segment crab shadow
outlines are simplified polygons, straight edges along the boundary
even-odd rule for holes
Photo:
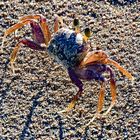
[[[111,5],[118,6],[125,6],[133,4],[137,2],[137,0],[120,0],[122,1],[118,0],[107,0],[107,3],[108,1]]]
[[[1,89],[0,100],[0,106],[1,106],[3,101],[6,97],[7,94],[10,90],[11,85],[16,79],[16,77],[13,77],[10,82],[6,84],[5,88],[3,90],[4,80],[6,76],[6,72],[8,67],[8,65],[10,61],[8,59],[4,64],[2,77],[0,79],[0,86],[2,90]]]
[[[26,136],[27,137],[30,136],[30,132],[28,131],[29,129],[30,123],[31,125],[32,121],[33,112],[34,114],[36,107],[41,103],[37,100],[40,98],[41,98],[43,93],[39,91],[32,99],[32,105],[29,110],[29,114],[27,115],[25,124],[22,130],[21,134],[19,138],[21,139],[19,140],[24,140]],[[34,136],[31,137],[34,139]]]

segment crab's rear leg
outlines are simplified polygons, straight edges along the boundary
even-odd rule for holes
[[[70,111],[71,109],[72,111],[72,107],[73,109],[75,105],[76,103],[76,102],[81,95],[83,90],[83,85],[81,81],[80,81],[78,77],[74,71],[74,69],[73,71],[70,67],[68,70],[68,75],[69,73],[70,78],[75,85],[79,88],[79,90],[76,95],[75,95],[70,103],[66,109],[59,112],[59,113],[63,113],[66,112],[66,113]]]
[[[43,51],[47,50],[46,49],[45,47],[41,47],[40,45],[33,41],[26,39],[24,39],[20,41],[15,47],[11,54],[10,60],[11,66],[13,73],[15,73],[15,69],[13,64],[14,64],[17,54],[22,44],[23,45],[25,46],[23,47],[28,47],[34,50]]]
[[[41,26],[45,36],[47,37],[46,40],[46,44],[50,41],[51,37],[51,34],[49,30],[48,24],[46,22],[46,18],[44,16],[40,15],[29,15],[25,16],[21,18],[20,17],[20,21],[26,20],[29,19],[33,19],[38,20],[39,18]],[[55,19],[54,24],[54,32],[57,32],[60,26],[63,26],[63,21],[61,17],[57,16]]]
[[[33,19],[37,20],[41,18],[45,18],[43,15],[39,14],[35,15],[30,15],[24,16],[19,19],[21,21],[29,19]]]

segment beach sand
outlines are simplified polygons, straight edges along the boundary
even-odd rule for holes
[[[66,108],[66,107],[78,90],[76,86],[72,84],[66,70],[60,65],[56,63],[53,59],[48,56],[47,52],[38,52],[25,47],[21,47],[15,63],[16,71],[14,75],[8,62],[10,55],[14,47],[17,42],[14,38],[14,34],[7,36],[3,48],[3,53],[0,54],[0,140],[72,140],[123,140],[138,140],[140,135],[139,131],[140,109],[140,30],[140,18],[139,14],[140,6],[139,2],[126,2],[121,1],[118,3],[100,1],[92,2],[92,0],[75,0],[63,1],[57,0],[37,2],[19,1],[12,1],[0,2],[0,44],[5,30],[17,22],[20,17],[32,14],[41,14],[45,16],[52,32],[55,15],[62,16],[65,24],[71,29],[74,15],[76,15],[78,19],[79,17],[81,30],[87,27],[91,28],[92,34],[90,38],[91,43],[91,47],[90,51],[100,49],[106,52],[110,57],[112,59],[116,61],[133,75],[135,79],[133,83],[119,72],[116,68],[111,66],[115,72],[115,76],[117,87],[117,100],[116,104],[108,115],[103,119],[97,119],[84,130],[84,127],[94,115],[96,111],[97,104],[100,86],[100,85],[97,81],[84,82],[84,92],[78,101],[74,109],[67,114],[59,114],[58,112]],[[18,30],[16,34],[17,38],[32,37],[30,26],[26,26],[23,28]],[[110,106],[111,99],[109,85],[107,82],[104,111]]]

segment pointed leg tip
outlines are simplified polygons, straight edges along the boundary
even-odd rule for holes
[[[0,54],[4,54],[2,53],[4,52],[2,47],[1,46],[0,53]]]
[[[95,114],[93,118],[89,121],[90,122],[86,124],[86,128],[87,127],[97,118],[100,118],[101,116],[101,114],[97,113],[99,114]]]
[[[135,79],[136,78],[132,76],[131,80],[132,82],[133,84],[135,80]]]
[[[57,113],[59,114],[67,112],[64,110],[59,111]]]
[[[9,62],[11,63],[11,66],[12,74],[15,75],[15,70],[13,62]]]
[[[60,113],[66,113],[66,114],[71,111],[74,106],[72,106],[74,105],[70,103],[67,108],[63,110],[58,112],[58,113],[62,114]]]
[[[70,111],[66,110],[62,110],[57,112],[59,114],[66,114]]]

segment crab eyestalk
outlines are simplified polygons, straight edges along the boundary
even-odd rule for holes
[[[73,25],[75,29],[75,32],[78,33],[80,32],[80,27],[79,26],[80,24],[78,19],[76,17],[73,21]]]
[[[91,35],[91,32],[89,28],[86,28],[84,31],[84,37],[83,38],[86,43],[88,39]]]

